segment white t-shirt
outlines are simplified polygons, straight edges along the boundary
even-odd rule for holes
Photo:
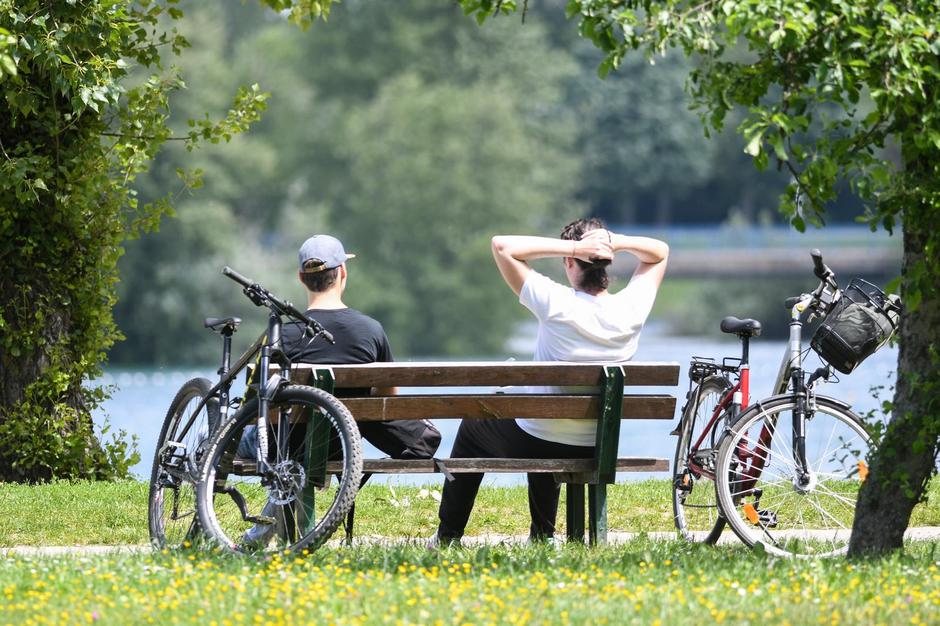
[[[653,278],[647,275],[634,276],[625,288],[614,294],[594,296],[560,284],[531,269],[519,294],[520,302],[535,315],[539,323],[534,361],[604,362],[628,361],[634,355],[642,327],[653,305],[658,286]],[[516,419],[519,426],[528,433],[539,438],[569,445],[592,446],[596,443],[596,421],[569,419]],[[572,389],[541,387],[537,391],[564,392]]]

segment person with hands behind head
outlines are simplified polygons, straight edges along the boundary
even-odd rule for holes
[[[610,232],[597,218],[579,219],[564,227],[559,238],[499,234],[491,239],[493,255],[502,278],[537,319],[538,330],[534,361],[613,362],[630,360],[636,351],[639,336],[664,276],[669,250],[665,241]],[[451,458],[593,458],[597,421],[569,419],[464,420],[458,430]],[[468,521],[483,474],[456,474],[444,486],[439,512],[440,525],[430,544],[459,542]],[[560,488],[551,474],[530,473],[527,477],[531,520],[529,541],[553,539]],[[626,287],[611,293],[608,267],[617,253],[629,253],[640,262]],[[552,257],[561,258],[569,285],[561,285],[529,267],[530,260]]]

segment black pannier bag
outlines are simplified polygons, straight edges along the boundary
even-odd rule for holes
[[[829,314],[816,330],[811,341],[811,346],[823,360],[843,374],[849,374],[865,359],[886,343],[897,327],[900,302],[895,296],[887,297],[881,289],[861,279],[853,279],[847,288],[843,290],[841,298],[834,304]]]

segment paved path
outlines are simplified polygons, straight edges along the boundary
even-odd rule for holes
[[[22,557],[76,555],[84,556],[95,555],[126,554],[144,553],[153,550],[149,544],[112,546],[102,545],[76,546],[19,546],[8,548],[0,548],[0,556]],[[463,543],[467,546],[474,546],[508,544],[523,544],[526,540],[526,535],[512,535],[484,534],[464,538]],[[356,537],[356,544],[423,545],[427,539],[415,538],[396,538],[372,536]],[[906,530],[905,539],[915,541],[940,540],[940,527],[917,527]],[[611,544],[621,544],[643,536],[643,533],[622,532],[612,531],[607,535]],[[644,535],[655,540],[677,540],[676,532],[652,532]],[[738,542],[733,533],[725,532],[718,543],[731,544]],[[329,542],[335,546],[341,545],[341,540],[335,539]]]

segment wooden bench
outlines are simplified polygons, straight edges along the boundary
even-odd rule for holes
[[[399,362],[333,366],[295,365],[294,382],[313,385],[332,393],[344,388],[398,387],[399,395],[342,399],[358,422],[412,419],[447,419],[568,418],[597,420],[595,456],[589,459],[438,458],[423,460],[365,459],[364,472],[385,474],[489,472],[504,473],[550,472],[567,488],[567,539],[584,542],[585,524],[585,489],[587,485],[589,543],[606,543],[607,533],[607,485],[615,482],[616,472],[658,472],[670,470],[668,459],[641,457],[617,458],[621,419],[673,419],[676,405],[676,396],[666,393],[642,393],[644,387],[676,387],[680,370],[677,363],[652,363],[634,362],[599,364],[556,362],[456,362],[436,363]],[[586,387],[592,390],[558,394],[525,393],[505,386],[543,386]],[[347,524],[347,540],[352,537],[352,513]],[[461,388],[434,393],[425,388]]]

